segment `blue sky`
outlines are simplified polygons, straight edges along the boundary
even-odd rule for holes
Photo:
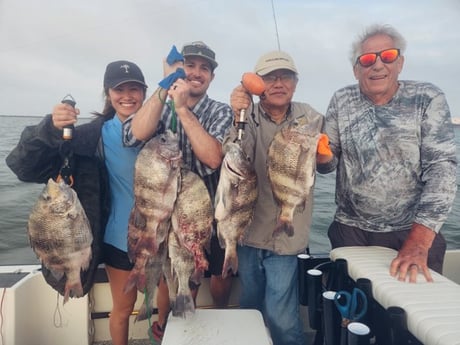
[[[154,91],[158,82],[162,77],[162,60],[174,44],[180,49],[183,43],[198,40],[204,41],[216,51],[219,66],[208,93],[213,98],[227,103],[232,88],[238,84],[243,73],[252,70],[257,59],[262,53],[279,48],[271,0],[173,0],[42,0],[38,1],[0,0],[0,115],[41,115],[50,112],[55,103],[68,93],[73,95],[83,116],[102,108],[102,80],[105,67],[111,60],[126,59],[134,61],[143,69],[149,88],[149,93]],[[351,42],[364,27],[373,23],[387,23],[396,27],[408,41],[405,64],[401,79],[412,79],[434,82],[446,93],[453,117],[460,117],[460,102],[458,80],[460,76],[460,0],[392,0],[373,2],[369,1],[323,0],[273,0],[281,49],[292,55],[297,65],[300,79],[294,99],[309,103],[320,112],[325,112],[330,98],[336,89],[355,82],[348,58]]]

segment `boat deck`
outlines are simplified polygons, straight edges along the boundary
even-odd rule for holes
[[[128,345],[151,345],[150,341],[147,339],[133,339],[128,342]],[[98,342],[94,342],[93,345],[112,345],[112,342],[110,341],[102,341]]]

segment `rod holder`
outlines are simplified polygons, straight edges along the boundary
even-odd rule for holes
[[[307,271],[308,298],[308,312],[310,328],[317,330],[321,330],[321,305],[322,283],[322,271],[315,269],[311,269]]]

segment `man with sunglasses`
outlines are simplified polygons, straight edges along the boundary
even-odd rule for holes
[[[280,210],[274,199],[271,185],[267,176],[267,152],[273,137],[284,127],[297,120],[308,122],[319,134],[325,118],[308,104],[292,101],[298,82],[298,75],[292,57],[281,51],[273,51],[261,56],[256,64],[254,72],[260,76],[264,82],[265,90],[260,97],[260,102],[253,104],[249,95],[242,85],[235,87],[230,98],[230,104],[234,112],[236,125],[239,120],[240,111],[245,108],[247,116],[241,145],[249,160],[253,163],[257,176],[258,196],[253,219],[245,234],[242,245],[238,247],[238,273],[241,285],[240,308],[252,308],[260,310],[263,314],[270,332],[274,345],[304,345],[306,341],[299,313],[297,254],[304,252],[308,244],[312,213],[313,193],[310,193],[304,207],[296,211],[293,218],[294,234],[281,233],[273,236]],[[223,143],[234,142],[238,137],[238,126],[234,125]],[[316,160],[328,158],[318,154]]]
[[[357,85],[349,86],[336,91],[331,100],[326,114],[325,131],[329,137],[334,157],[329,164],[318,166],[318,172],[329,172],[336,168],[336,214],[328,232],[332,247],[377,245],[392,248],[399,252],[390,267],[390,273],[402,281],[416,282],[417,273],[423,273],[427,281],[433,281],[429,268],[441,273],[446,245],[440,229],[452,207],[456,192],[456,149],[449,108],[444,94],[438,87],[426,82],[397,80],[404,63],[405,40],[393,27],[386,25],[375,25],[370,27],[353,43],[351,60]]]

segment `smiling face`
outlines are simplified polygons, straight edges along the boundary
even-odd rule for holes
[[[263,102],[266,106],[273,107],[285,107],[289,106],[295,92],[297,83],[297,78],[296,74],[289,70],[285,69],[280,69],[272,72],[262,77],[265,83],[265,87],[264,98]]]
[[[374,104],[381,105],[388,103],[394,95],[398,89],[398,77],[403,68],[404,60],[404,56],[399,56],[393,63],[383,63],[379,56],[374,64],[368,67],[364,67],[359,64],[355,64],[353,69],[355,77],[358,81],[362,93],[366,95]],[[379,52],[386,49],[395,48],[393,40],[389,36],[383,35],[377,35],[369,38],[363,42],[361,54]]]
[[[121,121],[125,120],[131,115],[139,110],[142,105],[145,98],[145,87],[138,83],[134,82],[127,82],[110,89],[108,95],[112,105],[119,117]]]
[[[205,59],[200,57],[192,56],[186,56],[184,64],[184,70],[186,74],[186,79],[190,87],[190,94],[192,98],[200,98],[206,93],[209,86],[214,77],[214,74],[211,67],[210,63]]]

